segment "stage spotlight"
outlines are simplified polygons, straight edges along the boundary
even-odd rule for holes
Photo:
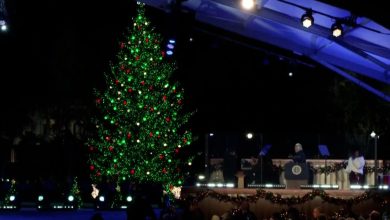
[[[306,28],[308,28],[314,24],[314,17],[312,15],[312,10],[310,9],[306,11],[305,14],[302,15],[301,19],[302,25]]]
[[[10,203],[11,202],[14,202],[16,198],[15,195],[11,195],[9,198]]]
[[[219,188],[234,188],[234,183],[214,183],[210,182],[212,183],[196,183],[196,186],[199,187],[214,188],[218,187]]]
[[[17,199],[15,195],[11,195],[3,201],[0,201],[0,210],[14,210],[19,209],[19,205],[17,201]]]
[[[38,197],[38,201],[41,202],[44,200],[44,196],[40,195]]]
[[[74,195],[70,195],[67,197],[67,201],[63,204],[63,209],[75,209],[77,208],[82,204],[78,204],[78,203]]]
[[[286,185],[280,184],[248,184],[247,187],[250,188],[261,188],[276,189],[285,189],[286,187]]]
[[[247,139],[252,139],[253,138],[253,134],[251,133],[247,133],[246,135]]]
[[[168,40],[167,46],[167,50],[166,53],[168,56],[172,56],[173,55],[173,51],[175,47],[176,41],[175,39],[172,39]]]
[[[374,185],[350,185],[350,189],[360,190],[365,189],[363,190],[370,189],[378,189],[378,187]]]
[[[342,35],[343,33],[343,29],[342,24],[338,21],[336,21],[336,22],[332,24],[331,28],[332,34],[334,37],[338,37]]]
[[[100,196],[99,199],[100,202],[104,202],[105,201],[105,197],[104,196]]]
[[[315,184],[311,185],[300,185],[300,188],[303,189],[320,189],[335,190],[339,189],[339,186],[338,185],[328,184]]]
[[[37,198],[36,207],[39,210],[48,210],[50,208],[50,204],[47,198],[46,199],[43,195],[39,195]]]
[[[121,201],[119,205],[118,203],[115,207],[111,207],[111,208],[116,209],[127,209],[128,205],[131,205],[129,204],[133,201],[133,197],[130,195],[129,194],[126,198],[126,201]]]
[[[199,175],[198,178],[200,180],[204,180],[205,179],[205,175]]]
[[[74,196],[73,195],[69,195],[68,197],[68,201],[71,202],[75,201],[74,200]]]
[[[0,20],[0,27],[1,31],[5,32],[6,30],[7,32],[7,24],[5,20]]]
[[[255,0],[241,0],[241,7],[246,10],[251,10],[255,7],[256,3]]]
[[[227,183],[225,186],[228,188],[234,188],[234,184],[232,183]]]

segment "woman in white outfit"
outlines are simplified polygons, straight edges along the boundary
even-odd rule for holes
[[[363,156],[361,155],[359,150],[355,150],[353,154],[349,157],[346,169],[346,172],[349,173],[349,178],[351,186],[352,185],[358,184],[360,185],[364,184],[364,176],[363,169],[365,165],[365,160]]]

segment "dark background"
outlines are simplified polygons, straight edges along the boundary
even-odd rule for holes
[[[227,144],[234,144],[245,150],[243,156],[253,155],[265,142],[273,145],[270,156],[284,158],[293,151],[293,145],[300,141],[310,158],[318,155],[317,144],[327,144],[333,157],[345,159],[352,148],[361,148],[366,156],[373,158],[373,142],[368,137],[368,133],[356,133],[364,141],[357,142],[351,137],[359,120],[372,114],[374,124],[361,123],[365,126],[382,129],[379,150],[380,157],[387,157],[390,136],[386,124],[389,118],[388,104],[359,87],[345,81],[336,74],[304,58],[272,46],[256,42],[197,23],[190,14],[168,15],[147,7],[147,13],[156,29],[167,38],[174,36],[178,39],[174,59],[180,68],[173,77],[184,86],[186,96],[185,105],[187,110],[197,112],[189,123],[198,139],[194,146],[197,152],[203,150],[206,133],[213,132],[220,136],[220,141],[210,141],[211,152],[216,156],[223,151]],[[109,70],[109,61],[113,60],[118,49],[118,43],[135,13],[135,2],[128,0],[106,1],[37,1],[7,0],[6,4],[10,23],[8,33],[0,33],[0,95],[2,104],[0,114],[3,149],[12,145],[14,137],[21,133],[21,129],[26,123],[26,115],[38,109],[44,110],[55,106],[58,118],[70,117],[68,112],[85,119],[92,117],[95,98],[93,94],[93,88],[104,89],[105,84],[103,74]],[[20,162],[42,159],[39,166],[45,167],[52,164],[73,165],[75,170],[81,168],[73,163],[82,163],[86,159],[82,140],[74,141],[71,136],[65,145],[62,141],[62,148],[47,148],[39,150],[20,146]],[[384,7],[384,1],[329,1],[325,2],[348,9],[357,15],[368,17],[389,28],[389,15],[377,11]],[[250,131],[255,133],[255,143],[247,143],[244,134]],[[346,113],[353,118],[346,122]],[[7,159],[8,151],[4,150],[3,157]]]

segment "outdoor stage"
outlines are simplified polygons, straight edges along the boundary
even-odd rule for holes
[[[199,200],[199,205],[206,216],[206,219],[210,219],[212,215],[216,214],[220,216],[226,212],[234,208],[241,198],[250,202],[250,209],[257,215],[258,219],[262,219],[269,218],[273,213],[286,211],[290,206],[296,208],[307,216],[310,216],[314,207],[321,207],[322,211],[329,216],[333,216],[342,209],[346,209],[349,202],[353,205],[351,207],[353,212],[363,215],[368,215],[368,213],[374,209],[378,210],[382,210],[384,205],[388,200],[389,191],[381,191],[377,190],[373,191],[357,190],[323,190],[301,189],[270,189],[240,188],[211,188],[191,187],[182,189],[182,196],[185,197],[189,196],[194,197]]]

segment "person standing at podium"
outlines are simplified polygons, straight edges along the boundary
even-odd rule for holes
[[[301,144],[300,143],[296,143],[294,147],[295,154],[294,155],[290,155],[289,158],[291,159],[296,163],[306,163],[306,157]]]

